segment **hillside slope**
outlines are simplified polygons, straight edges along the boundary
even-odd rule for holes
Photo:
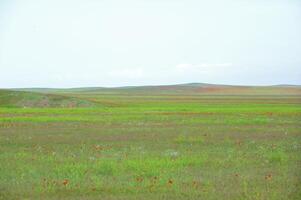
[[[90,94],[142,94],[153,95],[157,94],[159,95],[163,94],[165,95],[169,94],[192,95],[297,95],[301,95],[301,86],[289,86],[285,85],[273,86],[245,86],[223,85],[214,84],[196,83],[190,83],[188,84],[168,85],[146,86],[132,86],[126,87],[104,88],[97,87],[93,88],[77,88],[61,90],[60,93],[67,93]]]
[[[90,107],[97,106],[97,104],[93,102],[86,100],[84,100],[77,98],[54,94],[48,94],[31,92],[6,90],[0,89],[0,107]]]
[[[22,88],[12,89],[13,91],[34,92],[49,94],[59,94],[57,95],[65,94],[68,96],[74,96],[71,94],[142,94],[179,94],[202,95],[297,95],[301,95],[301,85],[284,85],[258,86],[248,86],[226,85],[217,84],[199,83],[188,83],[186,84],[162,85],[129,86],[119,87],[92,87],[70,88],[63,88],[65,89],[57,88]]]

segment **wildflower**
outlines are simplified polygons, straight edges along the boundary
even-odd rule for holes
[[[137,177],[136,180],[138,182],[142,182],[143,180],[143,178],[141,177]]]
[[[269,181],[270,180],[272,179],[272,174],[268,174],[265,176],[265,180]]]
[[[65,186],[69,184],[69,180],[68,179],[64,179],[63,181],[63,185],[65,185]]]
[[[103,149],[100,145],[96,145],[94,146],[95,150],[103,150]]]
[[[152,184],[156,184],[158,180],[158,178],[159,177],[155,176],[151,178],[151,182]]]
[[[198,184],[198,182],[197,181],[193,181],[192,183],[193,187],[195,187],[196,188]]]
[[[88,158],[91,160],[95,160],[95,157],[91,156]]]

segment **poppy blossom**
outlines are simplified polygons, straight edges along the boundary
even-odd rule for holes
[[[65,185],[65,186],[69,184],[69,180],[68,179],[64,179],[63,181],[63,185]]]

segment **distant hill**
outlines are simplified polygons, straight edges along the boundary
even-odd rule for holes
[[[301,85],[294,85],[284,84],[281,84],[277,85],[273,85],[273,87],[288,87],[301,88]]]
[[[89,107],[98,106],[97,104],[90,101],[77,98],[54,94],[47,94],[34,92],[18,91],[7,90],[1,89],[0,92],[0,107]]]
[[[63,91],[67,92],[82,93],[90,94],[112,94],[116,93],[120,94],[139,94],[141,95],[146,94],[150,95],[155,94],[180,94],[187,95],[185,94],[194,95],[301,95],[301,87],[299,86],[286,85],[270,86],[245,86],[223,85],[216,84],[198,83],[189,83],[187,84],[165,85],[143,86],[129,86],[125,87],[105,88],[77,88],[65,90]]]
[[[94,87],[72,88],[67,89],[45,88],[26,88],[14,89],[14,91],[23,91],[48,94],[52,94],[70,96],[76,96],[101,94],[122,94],[126,95],[128,94],[151,95],[170,95],[168,94],[191,95],[301,95],[301,86],[295,85],[282,85],[260,86],[246,86],[224,85],[217,84],[197,83],[188,83],[186,84],[164,85],[136,86],[114,87]]]

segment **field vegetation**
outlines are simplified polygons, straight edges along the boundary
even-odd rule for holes
[[[255,200],[301,199],[301,89],[297,87],[226,87],[191,84],[181,86],[141,87],[109,89],[97,88],[65,90],[41,90],[18,91],[0,90],[0,199],[149,199],[204,199]]]

